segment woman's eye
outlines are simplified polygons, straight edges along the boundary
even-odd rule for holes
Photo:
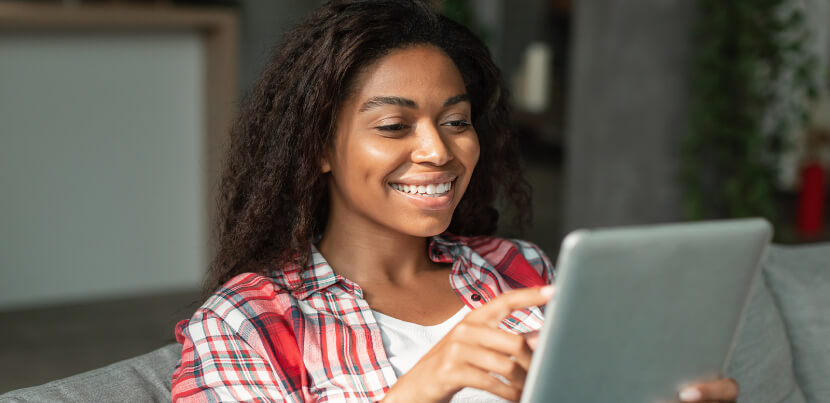
[[[464,130],[467,128],[472,126],[471,122],[470,122],[466,120],[454,120],[442,124],[442,126],[447,126],[455,128],[459,132]]]
[[[401,131],[407,129],[407,125],[400,123],[396,123],[398,124],[394,124],[379,126],[375,128],[382,131],[394,132]]]

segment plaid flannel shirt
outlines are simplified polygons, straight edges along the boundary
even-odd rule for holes
[[[285,267],[266,276],[250,272],[236,276],[210,297],[191,319],[178,322],[175,331],[177,339],[183,346],[182,357],[172,376],[172,397],[174,401],[274,401],[361,402],[381,400],[397,378],[385,352],[379,327],[358,285],[336,274],[314,246],[309,267]],[[444,234],[431,238],[428,249],[431,260],[440,263],[453,263],[449,281],[461,300],[474,310],[496,296],[508,290],[552,283],[553,267],[543,252],[529,242],[488,237],[463,237]],[[544,314],[538,306],[514,312],[501,323],[501,328],[515,334],[540,330]]]

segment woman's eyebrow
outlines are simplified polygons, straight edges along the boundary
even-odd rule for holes
[[[386,105],[393,105],[416,109],[419,107],[416,102],[410,99],[394,96],[376,96],[369,99],[361,105],[358,112],[364,112],[374,108]],[[469,100],[468,94],[465,93],[459,94],[449,98],[443,103],[443,107],[445,107]]]
[[[358,112],[364,112],[371,109],[385,105],[394,105],[406,107],[411,108],[417,108],[416,102],[412,100],[400,97],[392,96],[377,96],[371,98],[362,104]]]
[[[469,101],[469,98],[468,94],[464,93],[462,94],[456,95],[447,99],[444,103],[443,106],[444,107],[450,106],[464,101]]]

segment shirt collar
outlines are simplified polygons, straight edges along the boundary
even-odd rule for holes
[[[459,243],[450,233],[446,233],[431,237],[428,244],[428,253],[431,260],[436,263],[453,263],[459,252]]]
[[[279,270],[272,272],[272,277],[279,286],[290,291],[297,299],[305,299],[314,293],[339,283],[350,294],[362,298],[362,289],[355,283],[335,273],[332,268],[312,242],[311,247],[311,254],[309,262],[304,268],[295,263],[287,263]],[[428,242],[428,256],[434,263],[453,263],[459,252],[460,242],[447,232],[430,238]]]

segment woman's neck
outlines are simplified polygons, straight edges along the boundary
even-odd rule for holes
[[[434,267],[427,254],[427,238],[398,233],[379,226],[365,223],[341,223],[332,219],[327,226],[318,248],[335,272],[360,285],[367,284],[388,283],[400,285],[413,281],[419,272],[432,269]]]

